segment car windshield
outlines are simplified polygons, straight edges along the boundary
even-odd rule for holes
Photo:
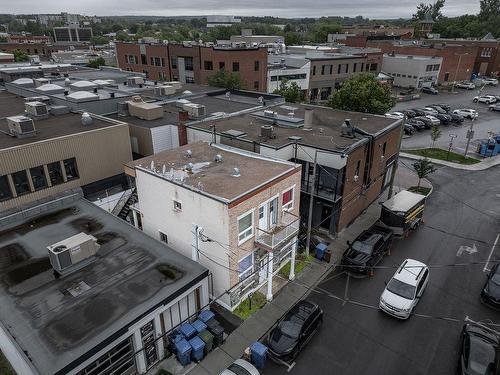
[[[500,269],[498,269],[496,273],[491,277],[491,281],[495,283],[495,284],[500,286]]]
[[[472,370],[472,374],[478,374],[485,375],[490,373],[488,368],[495,359],[495,350],[492,344],[488,342],[484,339],[478,336],[472,335],[469,338],[469,343],[468,347],[469,351],[468,356],[469,369]]]
[[[408,299],[413,299],[415,295],[415,290],[416,290],[415,286],[410,285],[393,278],[388,284],[386,289],[391,292],[401,297]]]
[[[290,338],[295,339],[299,337],[302,326],[302,325],[295,321],[288,320],[284,320],[279,324],[279,328],[282,334]]]
[[[251,373],[241,366],[235,363],[233,363],[228,367],[228,371],[229,370],[236,375],[251,375]]]
[[[360,242],[361,241],[356,241],[352,244],[352,248],[356,251],[365,254],[370,255],[372,252],[372,246],[368,244]]]

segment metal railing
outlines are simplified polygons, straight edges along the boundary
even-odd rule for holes
[[[281,221],[278,225],[273,228],[266,230],[259,228],[258,227],[256,231],[255,242],[264,246],[269,250],[273,250],[287,241],[297,234],[299,230],[300,218],[292,213],[287,211],[283,211]]]

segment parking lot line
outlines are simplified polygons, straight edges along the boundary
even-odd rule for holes
[[[483,267],[483,272],[489,272],[490,270],[488,267],[490,260],[494,252],[496,246],[498,242],[500,235],[500,233],[499,233],[496,238],[494,243],[492,247],[486,263],[484,269]]]

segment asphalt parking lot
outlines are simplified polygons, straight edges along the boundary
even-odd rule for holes
[[[351,375],[368,374],[399,375],[424,375],[454,374],[458,363],[460,334],[466,315],[475,320],[489,320],[500,324],[500,312],[483,305],[478,298],[486,278],[484,268],[491,267],[491,260],[500,259],[500,246],[493,245],[500,231],[500,165],[486,171],[472,172],[441,167],[430,179],[436,189],[428,200],[424,217],[426,223],[408,238],[395,241],[391,254],[383,259],[379,265],[388,267],[384,269],[377,269],[374,276],[369,278],[351,278],[337,268],[308,296],[325,310],[323,328],[299,355],[293,368],[288,372],[286,367],[269,362],[262,374],[292,374],[317,375],[328,374]],[[423,296],[409,320],[400,321],[385,314],[378,309],[379,298],[386,284],[397,268],[407,258],[417,259],[430,266],[430,280]],[[345,296],[350,302],[342,301]]]
[[[397,103],[393,111],[397,111],[419,107],[424,107],[431,104],[445,103],[450,105],[452,109],[463,108],[469,108],[476,109],[479,113],[478,119],[474,121],[473,127],[475,132],[474,139],[483,139],[488,137],[488,132],[500,133],[500,111],[488,111],[488,105],[483,103],[473,103],[472,98],[478,95],[478,90],[472,90],[456,89],[457,94],[441,93],[437,95],[422,94],[421,98],[413,101]],[[448,148],[450,141],[450,134],[456,134],[457,136],[453,141],[453,150],[460,153],[464,152],[466,145],[466,134],[471,124],[471,120],[467,119],[459,126],[448,125],[446,126],[441,126],[442,134],[438,141],[436,141],[435,147]],[[430,130],[423,130],[403,139],[402,145],[402,149],[430,147],[432,142],[430,136]],[[486,86],[481,94],[487,94],[500,95],[500,85],[498,86]],[[474,141],[471,141],[472,146],[468,150],[475,151]]]

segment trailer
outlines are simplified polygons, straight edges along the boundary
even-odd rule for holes
[[[425,205],[426,196],[405,190],[403,190],[382,204],[382,208],[379,223],[393,230],[395,235],[400,236],[407,237],[410,231],[416,229],[423,221],[423,216]]]

